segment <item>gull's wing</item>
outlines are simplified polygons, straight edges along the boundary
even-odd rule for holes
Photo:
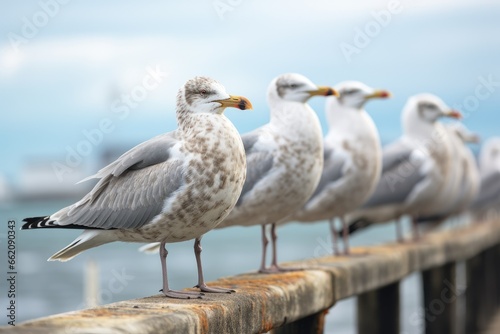
[[[167,161],[170,155],[170,149],[178,140],[175,131],[168,133],[159,135],[134,147],[122,155],[116,160],[100,170],[95,174],[88,177],[80,181],[79,183],[92,179],[97,178],[101,179],[109,175],[115,176],[119,176],[126,170],[132,170],[139,169],[162,162]]]
[[[382,173],[392,169],[398,165],[403,161],[408,161],[413,152],[413,148],[402,138],[401,138],[387,145],[383,148]]]
[[[236,206],[238,206],[242,203],[243,197],[251,191],[257,183],[263,179],[271,170],[273,166],[274,158],[272,151],[267,151],[262,149],[258,149],[256,145],[263,134],[265,136],[265,131],[262,127],[256,130],[242,136],[243,145],[245,149],[247,165],[247,170],[246,179]]]
[[[403,203],[419,184],[424,180],[426,175],[422,173],[421,168],[424,162],[419,156],[419,152],[402,141],[398,141],[384,148],[383,154],[383,171],[379,182],[372,196],[364,203],[363,207],[371,207],[390,204]]]
[[[312,199],[318,194],[319,194],[329,185],[340,180],[345,172],[345,167],[347,160],[346,156],[335,151],[333,147],[325,143],[324,150],[324,165],[321,177],[317,187],[311,198]]]
[[[479,192],[477,197],[471,206],[472,211],[485,209],[498,203],[500,203],[500,171],[496,171],[482,178]]]
[[[171,156],[171,149],[178,142],[174,133],[168,133],[151,139],[133,148],[121,156],[114,162],[100,170],[94,177],[101,178],[95,186],[82,200],[48,217],[27,218],[23,228],[49,227],[70,228],[86,228],[109,229],[124,228],[129,229],[138,228],[151,221],[151,219],[161,212],[165,200],[174,194],[183,184],[183,161]]]

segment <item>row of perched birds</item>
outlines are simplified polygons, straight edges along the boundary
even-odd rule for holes
[[[359,82],[343,82],[332,88],[317,86],[301,74],[284,74],[272,80],[267,91],[270,119],[269,123],[242,136],[223,114],[225,108],[251,109],[251,102],[243,97],[229,95],[221,84],[207,77],[196,77],[186,82],[178,92],[176,113],[178,130],[155,137],[133,148],[91,177],[99,180],[93,189],[79,201],[49,216],[26,218],[22,229],[49,228],[72,228],[85,230],[76,240],[48,260],[67,261],[83,251],[112,241],[151,242],[143,250],[159,250],[162,268],[164,295],[175,298],[198,298],[205,292],[229,293],[234,290],[207,286],[204,281],[201,258],[201,237],[212,229],[238,225],[262,225],[262,258],[259,271],[272,273],[291,270],[278,266],[276,226],[292,221],[309,222],[329,220],[336,254],[338,253],[335,217],[341,221],[345,252],[349,253],[348,234],[370,224],[398,220],[404,216],[410,216],[413,222],[415,239],[419,222],[439,222],[472,209],[482,215],[499,202],[500,182],[500,139],[491,140],[482,149],[479,170],[473,155],[465,143],[478,141],[476,137],[459,124],[440,124],[441,117],[461,118],[459,112],[452,110],[439,98],[430,94],[421,94],[409,98],[402,112],[403,136],[382,149],[376,126],[364,109],[367,100],[389,98],[390,92],[371,88]],[[198,286],[201,292],[171,290],[168,285],[165,244],[195,239],[195,253],[198,269]],[[319,118],[306,102],[316,95],[327,96],[326,109],[329,131],[323,139]],[[272,244],[272,262],[266,267],[266,252],[270,237]],[[404,240],[399,224],[398,239]]]

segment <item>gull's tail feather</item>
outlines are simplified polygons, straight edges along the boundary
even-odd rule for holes
[[[160,243],[156,242],[155,243],[151,243],[141,246],[138,250],[147,254],[158,254],[159,252],[160,247]]]
[[[93,230],[86,230],[76,239],[72,243],[56,253],[49,258],[48,261],[60,261],[64,262],[70,260],[80,253],[88,249],[99,246],[103,244],[111,242],[116,241],[113,235],[113,231]]]

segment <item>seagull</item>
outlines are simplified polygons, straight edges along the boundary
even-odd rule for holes
[[[481,180],[480,185],[480,191],[474,201],[471,205],[470,209],[477,218],[484,220],[491,211],[498,215],[498,208],[500,205],[500,137],[495,137],[488,140],[482,147],[479,158],[479,167]]]
[[[457,111],[451,109],[437,96],[430,94],[419,94],[409,98],[403,110],[402,117],[403,137],[383,148],[382,169],[382,176],[373,194],[361,208],[348,215],[347,219],[350,233],[374,223],[382,223],[397,219],[398,240],[402,242],[402,236],[399,219],[405,215],[411,216],[414,230],[414,238],[418,240],[418,235],[416,218],[421,215],[425,215],[434,212],[440,208],[447,200],[445,190],[452,164],[451,153],[451,144],[443,125],[437,122],[440,117],[460,118],[461,114]]]
[[[458,215],[464,212],[470,205],[476,197],[479,191],[480,179],[479,172],[474,155],[466,143],[479,143],[479,137],[466,128],[463,123],[455,122],[457,123],[446,124],[445,127],[449,135],[452,142],[452,150],[454,162],[452,168],[457,172],[456,177],[458,187],[448,192],[449,197],[449,201],[448,205],[442,208],[442,210],[429,216],[418,217],[418,222],[432,223],[432,227],[436,226],[450,217]]]
[[[318,118],[313,109],[306,103],[311,96],[320,95],[327,96],[336,94],[334,89],[327,87],[318,87],[302,75],[292,73],[279,76],[270,83],[267,93],[267,98],[270,109],[270,122],[259,128],[242,136],[247,159],[247,177],[242,192],[234,209],[230,214],[217,228],[239,225],[245,226],[262,225],[262,259],[259,272],[278,272],[287,270],[278,266],[276,243],[276,224],[291,214],[297,207],[301,207],[313,193],[320,179],[323,166],[323,146],[321,126]],[[266,234],[266,225],[271,225],[271,234],[273,250],[272,265],[266,269],[266,253],[268,241]]]
[[[94,178],[100,179],[93,189],[79,201],[49,216],[26,218],[21,229],[55,228],[84,229],[83,233],[69,245],[52,256],[49,261],[68,261],[83,251],[113,241],[138,242],[160,242],[160,256],[163,278],[163,295],[173,298],[202,298],[199,292],[176,291],[169,289],[166,263],[167,251],[164,244],[195,239],[195,253],[198,270],[198,287],[205,292],[231,292],[232,290],[207,287],[204,281],[201,263],[201,237],[214,228],[224,219],[235,205],[245,181],[246,165],[243,144],[237,130],[223,113],[226,108],[251,109],[251,102],[243,97],[229,95],[221,84],[209,77],[195,77],[185,83],[178,92],[176,113],[178,128],[172,132],[160,135],[138,145],[122,155],[115,161],[83,181]]]
[[[458,193],[460,194],[450,211],[455,214],[460,213],[467,209],[472,202],[476,197],[479,191],[480,181],[480,176],[478,167],[473,153],[467,145],[468,143],[477,144],[480,140],[479,136],[473,133],[465,127],[465,125],[461,123],[449,124],[447,128],[449,129],[454,136],[455,146],[458,147],[459,162],[462,171]]]
[[[360,206],[373,192],[380,178],[382,153],[377,129],[372,119],[364,109],[365,103],[374,98],[386,98],[390,96],[390,92],[383,90],[376,90],[360,82],[354,81],[348,81],[337,84],[334,88],[340,96],[327,98],[326,105],[326,116],[329,126],[329,131],[324,140],[324,167],[320,181],[314,193],[305,205],[291,216],[290,219],[302,222],[311,222],[328,219],[330,224],[335,255],[339,253],[337,246],[334,220],[337,216],[342,223],[344,230],[344,237],[345,253],[349,254],[348,237],[348,228],[344,219],[344,215]]]
[[[494,137],[487,140],[484,144],[481,150],[479,157],[479,162],[480,172],[484,175],[494,173],[500,169],[500,137]]]

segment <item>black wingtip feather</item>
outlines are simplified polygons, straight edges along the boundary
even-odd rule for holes
[[[90,227],[79,225],[73,224],[65,225],[61,225],[55,224],[55,220],[50,220],[50,216],[44,216],[42,217],[32,217],[23,219],[24,224],[22,225],[21,230],[35,229],[42,228],[48,228],[71,229],[101,229],[103,228]]]
[[[33,217],[22,219],[24,220],[22,221],[26,223],[22,225],[21,230],[32,229],[47,227],[45,226],[48,224],[49,216],[44,216],[42,217]]]
[[[348,234],[350,235],[361,229],[363,229],[371,225],[371,222],[367,220],[363,219],[359,219],[351,223],[348,227]],[[341,231],[337,231],[337,235],[340,237],[342,237],[343,233],[342,229]]]
[[[417,218],[417,223],[429,223],[441,221],[446,219],[447,217],[444,215],[432,215],[430,216],[421,216]]]

